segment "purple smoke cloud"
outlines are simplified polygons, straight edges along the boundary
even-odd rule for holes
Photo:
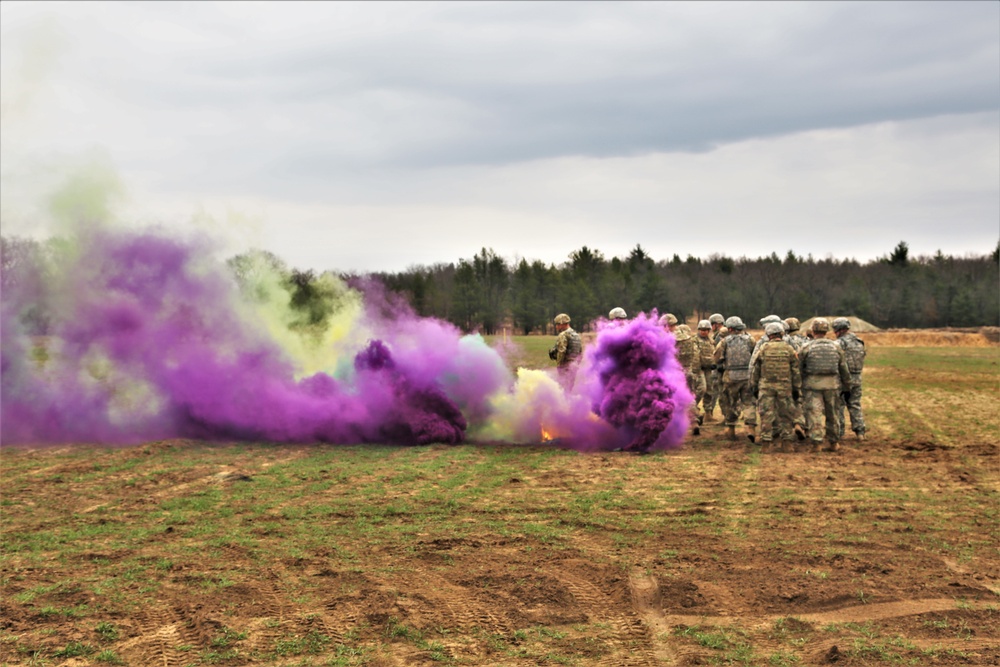
[[[56,246],[55,259],[40,256],[9,261],[6,242],[0,301],[0,440],[3,444],[90,443],[124,444],[177,437],[295,442],[425,444],[465,442],[470,428],[497,419],[495,396],[514,395],[515,379],[501,356],[478,336],[464,336],[450,323],[416,316],[405,301],[371,280],[358,280],[349,288],[362,297],[334,366],[305,374],[299,359],[277,339],[240,290],[232,273],[213,259],[209,243],[174,239],[152,232],[120,232],[96,228],[80,230],[76,238]],[[692,400],[674,356],[673,338],[642,314],[622,328],[601,324],[596,343],[588,349],[577,380],[580,393],[570,396],[550,388],[533,394],[533,413],[509,432],[540,434],[543,419],[562,420],[560,445],[589,450],[623,447],[640,450],[677,446],[687,429],[686,408]],[[42,358],[36,358],[39,341],[44,341]]]
[[[641,314],[626,323],[605,321],[598,323],[598,334],[595,344],[586,350],[583,370],[586,376],[583,385],[591,399],[594,412],[617,429],[622,449],[642,452],[676,447],[681,444],[689,426],[688,409],[694,399],[687,386],[684,373],[675,355],[675,339],[658,324],[656,314]]]

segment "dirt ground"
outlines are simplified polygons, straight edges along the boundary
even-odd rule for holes
[[[744,443],[724,441],[717,422],[679,451],[648,456],[608,453],[533,460],[535,450],[524,449],[528,465],[501,481],[487,497],[470,504],[461,532],[397,512],[387,520],[413,536],[405,544],[359,536],[361,557],[346,561],[336,543],[290,555],[286,544],[295,510],[338,497],[340,486],[289,499],[267,519],[241,518],[255,547],[218,543],[149,571],[156,590],[143,594],[142,580],[124,581],[120,601],[102,601],[94,583],[102,579],[115,564],[154,563],[182,543],[199,544],[192,525],[146,525],[150,535],[131,548],[109,546],[67,556],[52,550],[4,560],[0,660],[4,664],[99,665],[281,664],[286,665],[678,665],[889,664],[1000,665],[1000,562],[996,540],[997,444],[942,446],[931,443],[849,442],[841,453],[762,453]],[[82,521],[99,506],[114,506],[118,521],[155,521],[149,509],[198,490],[250,486],[267,468],[317,456],[315,447],[288,447],[242,452],[237,460],[221,446],[207,453],[200,443],[170,442],[101,454],[124,472],[102,475],[100,487],[87,488],[92,461],[60,450],[4,451],[5,468],[22,468],[28,458],[34,483],[7,471],[3,531],[46,530],[55,519],[42,506],[59,506]],[[496,527],[533,517],[543,524],[559,516],[559,502],[608,487],[611,480],[631,498],[649,498],[642,506],[613,508],[626,527],[608,531],[602,519],[577,512],[562,519],[563,537]],[[200,464],[162,470],[127,488],[123,481],[157,465],[158,448],[198,448]],[[382,503],[395,506],[435,480],[393,484],[386,478]],[[445,466],[458,448],[423,447],[419,460]],[[378,469],[351,478],[354,485],[380,481]],[[100,622],[115,626],[115,636],[98,636]],[[331,525],[357,517],[331,514]],[[206,586],[214,577],[231,580],[224,586]],[[487,461],[497,450],[481,448]]]

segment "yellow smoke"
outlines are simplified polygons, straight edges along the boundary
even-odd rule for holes
[[[518,368],[516,384],[512,389],[496,394],[490,401],[493,412],[488,423],[472,435],[474,439],[497,440],[526,443],[539,442],[542,438],[541,433],[543,429],[554,439],[568,434],[560,432],[559,425],[565,423],[574,410],[574,405],[580,399],[567,396],[558,382],[544,371]]]

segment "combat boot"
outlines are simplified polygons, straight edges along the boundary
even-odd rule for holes
[[[771,440],[762,440],[760,446],[760,453],[766,453],[772,451],[772,444],[773,444]],[[778,448],[773,451],[780,451]]]
[[[840,446],[839,442],[833,442],[828,444],[825,451],[832,452],[837,452],[840,450]]]
[[[857,433],[857,440],[860,441],[864,441],[866,440],[866,436],[865,432],[861,431]]]
[[[735,441],[737,438],[736,432],[735,430],[736,426],[727,426],[727,439]]]

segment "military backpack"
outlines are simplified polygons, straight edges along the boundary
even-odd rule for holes
[[[866,353],[864,342],[856,336],[852,334],[846,334],[837,340],[844,351],[847,364],[849,369],[852,374],[858,374],[862,372]]]

